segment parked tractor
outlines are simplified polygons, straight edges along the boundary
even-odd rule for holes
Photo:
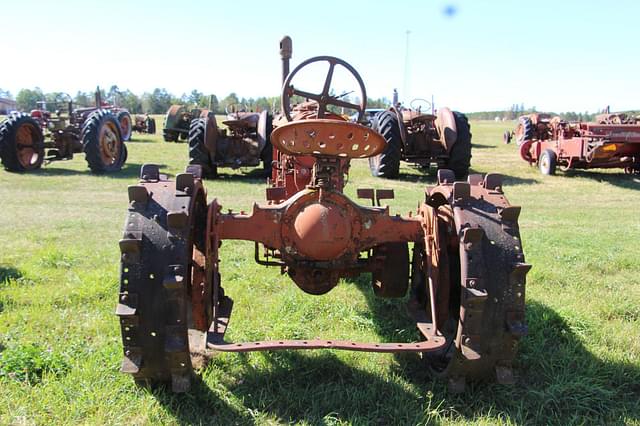
[[[143,165],[140,183],[128,187],[129,201],[123,237],[120,241],[121,261],[120,291],[116,312],[120,319],[124,357],[121,371],[131,374],[139,385],[169,382],[176,393],[189,390],[196,360],[213,352],[236,352],[302,349],[334,349],[390,353],[407,352],[419,353],[434,376],[448,376],[451,391],[463,391],[467,379],[494,377],[501,383],[513,383],[512,365],[519,339],[525,332],[525,276],[530,267],[524,261],[518,225],[519,207],[510,205],[504,194],[500,175],[470,175],[466,181],[456,181],[453,170],[439,169],[437,185],[417,194],[418,210],[405,216],[391,214],[388,206],[380,206],[380,200],[393,198],[393,190],[357,189],[358,197],[370,202],[362,206],[343,194],[350,159],[371,157],[383,153],[389,143],[376,131],[328,111],[329,105],[355,110],[362,121],[367,99],[361,77],[349,63],[327,55],[305,60],[290,73],[291,39],[285,36],[280,45],[283,65],[282,116],[275,120],[271,138],[276,154],[271,182],[266,189],[266,201],[244,213],[224,209],[214,193],[208,204],[199,165],[193,165],[170,181],[155,165]],[[255,242],[255,260],[263,266],[280,268],[303,291],[311,295],[327,294],[344,278],[370,273],[372,290],[380,298],[402,298],[409,292],[409,312],[413,315],[422,340],[410,342],[370,343],[329,339],[288,340],[280,339],[249,342],[225,341],[234,302],[223,289],[224,278],[220,272],[221,253],[231,239]],[[353,104],[331,95],[332,74],[338,66],[350,71],[359,84],[361,104]],[[322,93],[311,93],[296,86],[298,73],[317,63],[326,63],[328,70]],[[294,94],[310,101],[293,106],[289,105]]]
[[[56,108],[54,113],[49,112],[44,103],[39,103],[39,108],[29,114],[23,113],[13,114],[0,124],[0,158],[6,170],[17,172],[29,172],[39,169],[44,162],[73,159],[73,155],[84,151],[86,160],[91,170],[96,173],[113,172],[120,170],[126,161],[127,149],[122,138],[121,121],[117,118],[123,111],[93,107],[74,109],[70,97],[68,102],[60,102],[48,106]]]
[[[467,178],[471,157],[471,136],[469,124],[466,115],[441,107],[436,114],[426,112],[431,109],[431,104],[423,99],[414,99],[410,104],[410,108],[403,108],[394,98],[394,105],[386,111],[377,114],[372,127],[383,136],[387,142],[385,150],[381,153],[368,159],[372,176],[394,179],[399,176],[400,161],[406,161],[427,169],[433,165],[439,169],[446,168],[454,171],[456,178],[462,180]]]
[[[250,112],[242,105],[231,105],[226,108],[227,117],[222,123],[226,128],[218,128],[215,115],[196,118],[191,121],[189,133],[189,164],[202,166],[203,176],[210,178],[217,177],[219,167],[230,167],[235,169],[241,167],[254,167],[262,164],[264,170],[267,175],[271,175],[271,168],[273,149],[269,139],[272,129],[272,116],[266,111],[258,112]]]
[[[196,118],[206,118],[210,116],[214,117],[213,112],[208,109],[193,108],[189,109],[183,105],[172,105],[166,113],[163,131],[163,137],[166,142],[177,142],[180,140],[184,141],[188,139],[190,126],[191,121]]]
[[[136,114],[134,118],[134,124],[132,130],[139,133],[148,134],[156,134],[156,124],[155,119],[151,117],[147,114]]]
[[[571,169],[614,168],[622,168],[628,174],[640,174],[640,123],[632,118],[620,124],[620,116],[614,117],[609,113],[606,117],[599,117],[598,122],[568,122],[556,117],[550,119],[546,118],[535,121],[533,132],[524,132],[519,150],[521,158],[531,164],[537,164],[542,174],[553,175],[558,167],[564,171]]]
[[[533,113],[525,115],[519,117],[517,127],[512,131],[506,131],[503,135],[503,142],[508,145],[515,136],[517,146],[519,146],[527,140],[538,139],[543,140],[549,137],[548,130],[552,117],[550,114],[542,113]]]

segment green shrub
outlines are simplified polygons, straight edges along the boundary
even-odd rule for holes
[[[36,384],[40,382],[44,374],[51,374],[57,376],[63,375],[68,371],[69,367],[65,359],[60,355],[49,350],[44,349],[36,344],[27,344],[25,345],[10,347],[0,353],[0,377],[5,377],[14,379],[20,381],[25,381],[31,384]]]

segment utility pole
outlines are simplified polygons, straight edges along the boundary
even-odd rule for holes
[[[409,85],[409,81],[408,83],[409,77],[409,36],[411,32],[410,30],[406,30],[406,37],[405,58],[404,73],[403,96],[406,101],[409,95],[408,91]]]

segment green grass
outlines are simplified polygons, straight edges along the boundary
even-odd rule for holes
[[[512,123],[473,122],[474,146],[472,166],[476,173],[499,172],[506,176],[505,192],[512,203],[523,206],[520,223],[525,253],[533,268],[528,277],[527,308],[530,335],[523,340],[517,361],[518,384],[510,388],[491,383],[472,383],[464,395],[448,395],[445,383],[430,379],[418,357],[332,351],[226,354],[215,357],[189,395],[174,395],[162,389],[151,391],[136,388],[130,378],[118,372],[121,355],[119,328],[114,312],[118,287],[118,245],[127,205],[126,186],[135,182],[141,164],[155,161],[171,176],[183,170],[187,161],[186,144],[161,143],[161,136],[136,135],[129,145],[129,160],[122,172],[111,176],[93,176],[81,155],[71,161],[53,163],[34,174],[19,175],[0,170],[0,360],[0,415],[0,424],[356,424],[640,424],[640,264],[639,180],[614,171],[575,172],[546,177],[520,160],[515,146],[502,146],[501,135]],[[324,337],[377,341],[409,340],[418,337],[401,301],[376,300],[365,278],[343,282],[326,296],[307,296],[278,271],[254,264],[252,243],[227,241],[221,251],[223,285],[236,302],[228,338],[233,341],[263,338],[303,338]],[[392,212],[404,213],[414,209],[433,180],[404,165],[400,181],[372,179],[364,161],[353,161],[347,193],[353,197],[357,187],[395,188]],[[210,201],[215,196],[225,208],[249,209],[253,201],[264,199],[264,182],[251,170],[225,171],[220,180],[206,182]],[[21,380],[25,368],[37,373],[33,380]]]

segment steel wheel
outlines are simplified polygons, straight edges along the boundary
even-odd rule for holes
[[[448,343],[442,351],[423,353],[429,369],[435,377],[448,377],[451,391],[458,392],[463,390],[467,378],[478,379],[493,376],[502,384],[514,383],[511,367],[515,357],[518,339],[526,333],[524,314],[525,276],[531,266],[524,263],[517,220],[521,208],[511,206],[503,195],[501,179],[498,175],[469,175],[469,182],[453,182],[454,176],[450,170],[439,170],[439,185],[430,192],[426,203],[420,209],[425,231],[425,241],[417,243],[414,249],[412,292],[412,304],[425,313],[427,318],[421,330],[444,336]]]

